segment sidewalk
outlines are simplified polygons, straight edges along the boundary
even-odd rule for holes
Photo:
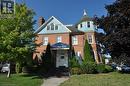
[[[44,83],[40,86],[58,86],[65,81],[69,79],[69,77],[59,77],[61,78],[55,77],[50,77],[51,78],[47,78],[45,81],[44,79]]]

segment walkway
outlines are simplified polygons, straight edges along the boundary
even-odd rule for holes
[[[45,81],[44,79],[44,83],[40,86],[58,86],[65,81],[69,79],[69,77],[59,77],[61,78],[55,77],[50,77],[51,78],[47,78]]]

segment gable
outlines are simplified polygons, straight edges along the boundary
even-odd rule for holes
[[[36,33],[41,34],[47,34],[60,33],[67,33],[71,32],[69,29],[58,20],[54,17],[53,16],[49,19],[40,27],[38,29],[36,32]]]

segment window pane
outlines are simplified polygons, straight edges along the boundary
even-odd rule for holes
[[[50,26],[47,26],[47,30],[50,30]]]
[[[72,36],[72,45],[77,45],[78,44],[78,40],[77,36]]]
[[[54,24],[52,22],[51,26],[51,30],[54,30]]]
[[[44,37],[43,41],[43,45],[47,45],[48,43],[48,37]]]
[[[60,42],[62,42],[62,38],[63,37],[59,36],[57,38],[57,43]]]
[[[88,34],[88,43],[92,43],[92,35],[90,34]]]
[[[80,28],[82,28],[82,24],[80,24]]]
[[[87,22],[87,27],[90,27],[90,22]]]
[[[56,25],[55,28],[55,30],[58,30],[58,25]]]

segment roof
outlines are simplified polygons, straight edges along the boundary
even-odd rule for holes
[[[68,29],[71,30],[72,33],[85,33],[83,31],[77,30],[79,29],[74,26],[67,26]]]
[[[86,15],[84,15],[76,25],[82,23],[80,22],[88,21],[92,21],[94,20]]]
[[[60,43],[56,43],[52,45],[51,46],[52,51],[53,50],[64,49],[69,49],[71,47],[67,44],[63,43],[59,42]]]
[[[34,33],[36,33],[36,34],[40,32],[40,30],[41,32],[43,28],[46,27],[47,24],[54,19],[58,21],[59,23],[63,25],[64,29],[65,28],[70,32],[71,32],[66,26],[61,23],[58,19],[53,16],[51,17],[46,21],[44,22],[46,23],[44,23],[39,27],[38,28]]]

